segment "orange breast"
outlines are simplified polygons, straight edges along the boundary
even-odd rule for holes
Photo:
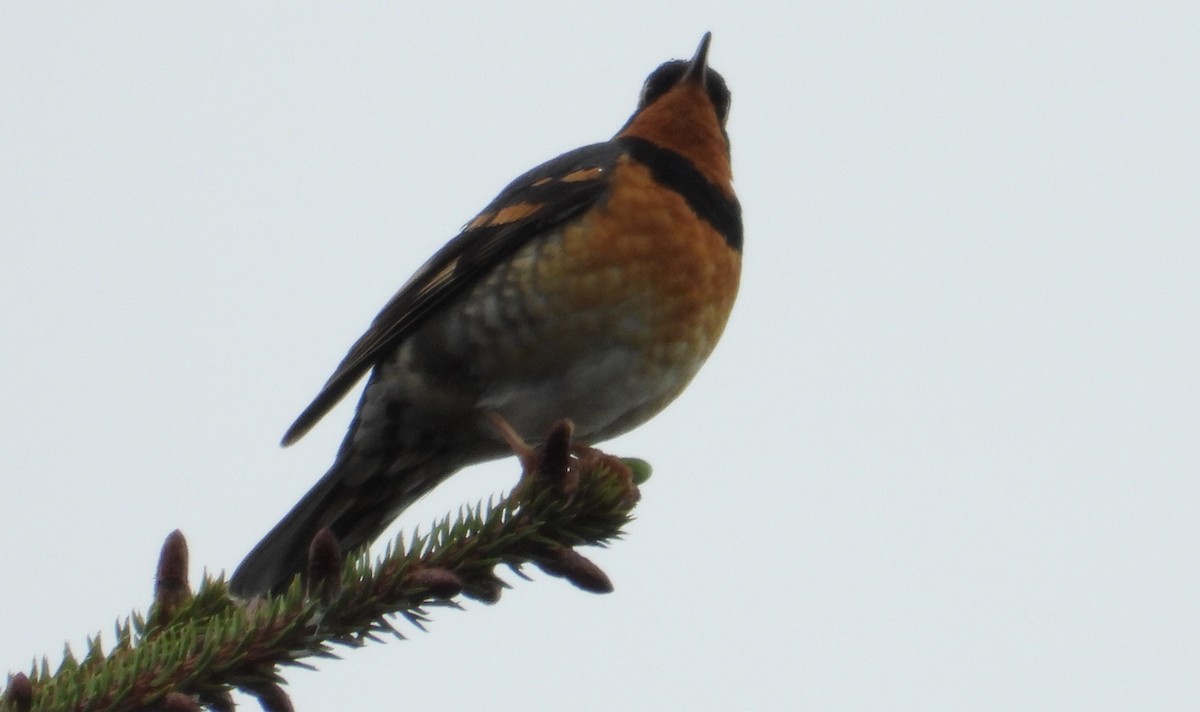
[[[615,329],[621,338],[633,340],[664,359],[694,361],[696,367],[709,355],[723,331],[738,289],[741,257],[712,226],[697,217],[679,194],[658,184],[643,165],[623,158],[617,165],[611,197],[583,220],[564,231],[556,270],[574,286],[566,295],[573,309],[586,311],[602,304],[612,314],[626,313]]]

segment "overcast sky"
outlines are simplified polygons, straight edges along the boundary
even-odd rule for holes
[[[315,7],[294,3],[5,4],[0,10],[0,534],[0,670],[27,669],[32,657],[59,652],[148,602],[161,539],[180,527],[191,545],[193,574],[231,568],[329,465],[349,417],[352,397],[297,446],[280,451],[277,440],[389,296],[513,176],[565,150],[610,137],[632,112],[644,76],[665,59],[690,56],[704,30],[714,31],[710,60],[734,92],[729,130],[746,231],[743,289],[723,342],[688,392],[656,420],[606,447],[656,466],[626,540],[589,555],[613,577],[616,592],[596,597],[536,573],[493,606],[436,612],[430,631],[287,674],[298,709],[428,709],[1195,710],[1200,699],[1200,116],[1200,10],[1187,3],[777,3],[688,3],[496,4],[463,10],[423,4]],[[511,485],[517,468],[507,461],[459,475],[403,517],[406,529]]]

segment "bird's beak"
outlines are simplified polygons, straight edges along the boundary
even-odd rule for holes
[[[686,72],[680,80],[679,84],[692,83],[704,85],[706,76],[707,54],[712,36],[712,32],[706,32],[703,36],[701,41],[693,57],[688,64]]]

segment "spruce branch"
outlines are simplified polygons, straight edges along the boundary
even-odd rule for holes
[[[187,582],[188,552],[183,535],[176,530],[165,541],[155,577],[155,597],[145,618],[136,612],[117,624],[113,647],[105,654],[99,635],[87,639],[87,653],[78,661],[68,646],[56,672],[44,657],[26,673],[11,674],[0,702],[1,712],[235,709],[230,692],[237,689],[257,698],[264,711],[293,709],[282,686],[284,666],[310,667],[307,658],[337,658],[335,646],[354,648],[388,636],[405,637],[391,622],[399,616],[423,631],[430,607],[459,607],[460,595],[493,604],[508,586],[494,571],[501,563],[523,579],[522,565],[531,564],[586,591],[601,593],[613,590],[607,575],[574,549],[583,545],[602,546],[620,537],[639,496],[636,486],[648,476],[649,467],[641,460],[624,461],[592,449],[570,445],[571,425],[563,420],[541,446],[521,452],[524,474],[510,493],[499,500],[461,508],[457,516],[441,519],[426,534],[401,535],[374,564],[364,552],[343,560],[332,532],[322,531],[312,540],[308,570],[282,594],[248,601],[231,599],[224,578],[205,575],[194,593]]]

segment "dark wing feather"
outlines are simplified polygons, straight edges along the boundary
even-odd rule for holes
[[[461,232],[426,262],[387,304],[341,362],[322,390],[285,433],[282,443],[289,446],[312,428],[363,376],[425,320],[435,309],[456,297],[529,240],[555,228],[589,208],[606,194],[611,173],[622,148],[612,142],[587,146],[562,155],[516,178]]]

